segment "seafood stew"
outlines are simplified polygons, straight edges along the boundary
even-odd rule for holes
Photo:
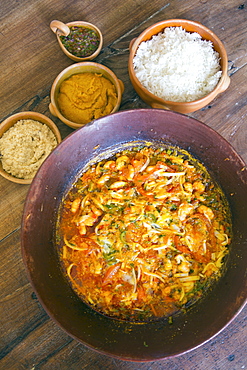
[[[92,308],[108,316],[126,320],[143,321],[167,317],[190,306],[207,293],[212,285],[223,274],[224,258],[228,253],[231,236],[231,225],[229,208],[222,192],[201,163],[196,160],[186,151],[179,151],[175,148],[144,146],[122,151],[87,168],[68,193],[62,203],[57,230],[60,259],[65,274],[75,292]]]

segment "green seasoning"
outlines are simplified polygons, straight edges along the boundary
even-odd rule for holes
[[[70,28],[70,32],[68,36],[60,36],[61,41],[64,46],[69,52],[75,56],[80,57],[87,57],[93,54],[98,48],[100,41],[98,34],[92,29],[87,27],[81,26],[72,26],[68,28]]]

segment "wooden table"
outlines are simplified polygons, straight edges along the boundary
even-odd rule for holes
[[[51,20],[58,19],[64,22],[75,20],[84,20],[96,24],[102,31],[104,38],[103,50],[96,60],[112,69],[125,85],[121,109],[147,107],[136,94],[129,80],[127,66],[129,51],[129,42],[148,26],[161,20],[172,18],[183,18],[198,21],[214,31],[224,43],[228,54],[231,83],[227,91],[218,97],[207,107],[190,115],[213,128],[229,141],[247,163],[247,26],[247,3],[242,0],[171,0],[170,2],[162,0],[127,0],[123,1],[115,0],[104,1],[96,0],[58,0],[2,0],[0,10],[0,63],[1,67],[0,112],[0,121],[16,112],[30,110],[41,112],[53,119],[58,126],[63,138],[73,131],[49,113],[48,107],[51,84],[59,72],[72,63],[60,50],[55,37],[49,27]],[[247,369],[247,345],[246,341],[247,327],[246,317],[247,307],[242,310],[229,326],[214,338],[200,347],[188,353],[175,358],[148,363],[133,363],[111,358],[95,352],[72,339],[51,320],[39,303],[28,280],[21,257],[20,242],[20,229],[23,207],[29,186],[14,184],[0,177],[0,265],[0,328],[1,332],[0,347],[0,369],[18,369],[153,369],[196,370],[227,369],[234,370]]]

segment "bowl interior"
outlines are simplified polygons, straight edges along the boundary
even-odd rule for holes
[[[0,124],[0,137],[11,127],[17,122],[20,120],[30,119],[38,121],[47,125],[53,132],[57,139],[57,142],[60,143],[61,141],[61,136],[59,131],[57,127],[54,122],[44,115],[37,112],[29,111],[31,112],[20,112],[13,115],[9,117]],[[20,179],[16,177],[15,177],[8,173],[3,169],[1,161],[0,162],[0,174],[7,179],[13,182],[21,184],[30,184],[32,181],[32,179]]]
[[[61,114],[57,101],[58,96],[62,82],[70,77],[75,74],[83,73],[87,72],[94,73],[99,73],[112,82],[116,89],[117,95],[117,101],[116,105],[113,110],[113,112],[117,111],[120,107],[123,89],[122,83],[111,70],[104,66],[97,63],[91,62],[81,62],[83,63],[78,63],[68,67],[59,74],[53,83],[51,90],[51,103],[54,111],[55,108],[55,113],[59,119],[69,126],[73,128],[80,128],[82,125],[69,120]]]
[[[142,110],[124,111],[100,118],[73,133],[62,142],[48,158],[38,172],[29,190],[23,214],[21,238],[23,260],[30,280],[39,299],[48,313],[67,333],[87,346],[107,355],[127,360],[140,361],[148,361],[176,356],[200,345],[222,330],[237,314],[246,302],[246,287],[247,229],[243,221],[247,216],[247,210],[245,206],[247,199],[247,172],[244,163],[231,146],[217,133],[199,121],[177,113],[163,110],[141,109]],[[229,202],[232,214],[233,226],[233,238],[226,273],[213,288],[212,291],[185,313],[175,316],[172,325],[165,319],[148,323],[132,323],[108,318],[94,311],[82,302],[72,290],[62,273],[53,240],[58,208],[63,197],[85,166],[96,157],[102,154],[120,150],[129,143],[164,143],[185,149],[202,162],[222,188]]]

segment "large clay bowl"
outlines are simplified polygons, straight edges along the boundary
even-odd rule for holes
[[[205,124],[181,114],[165,110],[143,109],[145,110],[122,111],[99,119],[75,131],[58,146],[42,165],[31,185],[26,201],[23,214],[21,238],[23,259],[34,290],[43,306],[52,319],[71,336],[92,349],[111,356],[131,361],[148,361],[175,356],[186,352],[206,342],[229,324],[241,310],[246,302],[247,290],[246,268],[247,252],[247,230],[245,222],[247,218],[247,172],[243,161],[228,142]],[[209,294],[185,313],[174,317],[172,325],[165,319],[154,322],[140,324],[111,319],[95,312],[81,301],[68,284],[61,271],[57,253],[53,243],[58,207],[63,197],[87,163],[102,154],[120,150],[129,142],[150,142],[165,143],[178,146],[187,150],[203,162],[216,181],[220,184],[229,202],[232,214],[233,226],[233,237],[226,272]]]

